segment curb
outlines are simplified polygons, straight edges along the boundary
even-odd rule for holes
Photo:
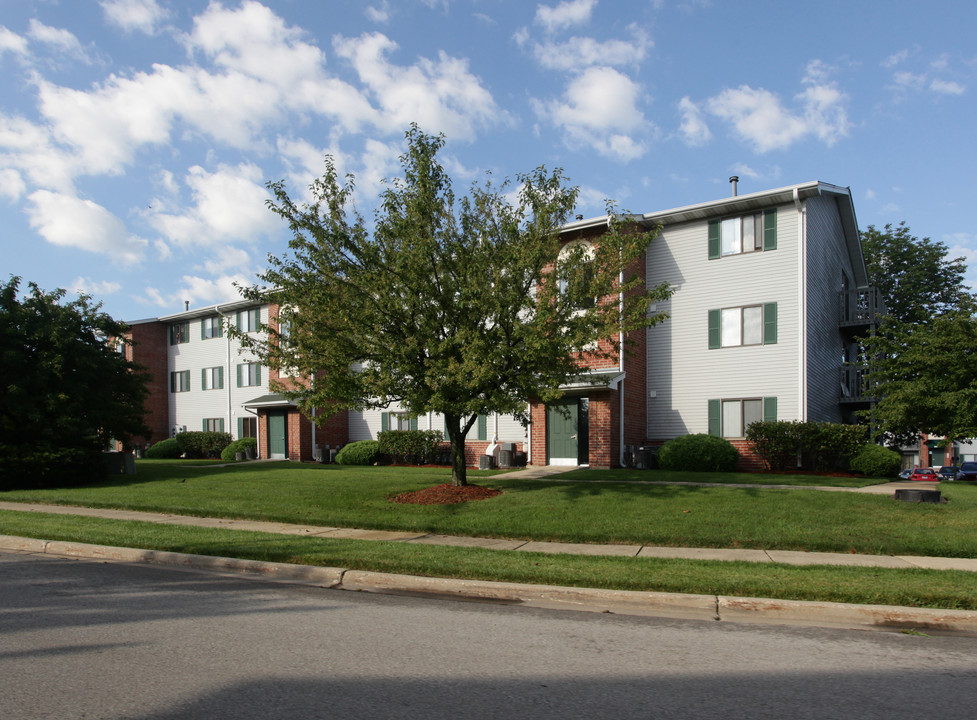
[[[436,578],[199,555],[0,535],[0,549],[5,550],[108,561],[182,567],[196,570],[237,573],[278,581],[339,590],[500,603],[530,607],[688,620],[707,620],[724,622],[886,630],[916,630],[977,636],[977,611],[928,609],[891,606],[652,592],[594,589],[475,580]]]

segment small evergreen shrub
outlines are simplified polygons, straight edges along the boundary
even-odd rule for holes
[[[187,458],[200,458],[221,457],[223,451],[232,441],[231,433],[212,431],[185,431],[177,434],[176,438]]]
[[[152,459],[167,459],[180,458],[184,452],[179,442],[174,438],[168,438],[152,444],[146,451],[146,457]]]
[[[796,421],[764,421],[752,423],[747,427],[745,437],[751,443],[753,450],[764,462],[770,470],[779,471],[796,468],[797,462],[797,457],[801,446],[802,424]]]
[[[659,467],[666,470],[689,471],[732,472],[737,469],[740,456],[735,447],[725,439],[706,434],[694,434],[683,436],[667,441],[658,452]]]
[[[879,445],[867,444],[861,450],[851,461],[851,469],[867,476],[874,477],[892,477],[898,473],[901,465],[901,458],[899,453]]]
[[[438,430],[411,430],[407,431],[381,431],[378,435],[380,453],[394,463],[404,463],[417,465],[436,462],[440,447],[443,440],[443,433]]]
[[[381,455],[378,441],[370,440],[365,440],[346,444],[337,454],[336,459],[336,463],[342,465],[371,465],[375,463]]]

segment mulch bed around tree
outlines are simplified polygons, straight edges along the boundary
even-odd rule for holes
[[[412,504],[432,505],[439,504],[455,504],[469,501],[486,499],[501,494],[501,490],[483,487],[477,485],[455,486],[450,483],[446,483],[417,491],[400,494],[391,498],[393,502]]]

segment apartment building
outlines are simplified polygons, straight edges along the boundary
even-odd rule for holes
[[[545,405],[527,397],[531,423],[527,428],[509,416],[480,416],[469,436],[465,454],[472,466],[490,443],[513,443],[533,463],[619,467],[635,462],[637,448],[658,445],[681,434],[708,433],[724,437],[739,447],[747,468],[751,457],[743,435],[750,422],[766,419],[853,422],[856,410],[867,407],[859,369],[849,364],[856,358],[856,338],[869,330],[883,307],[867,276],[850,190],[818,181],[742,195],[735,193],[717,200],[634,217],[648,228],[661,227],[661,234],[635,269],[650,287],[667,281],[675,289],[671,299],[653,309],[670,314],[665,323],[629,336],[609,339],[614,358],[597,362],[583,353],[580,376],[565,387],[561,400]],[[312,460],[347,442],[375,438],[382,429],[445,429],[441,417],[432,413],[415,418],[400,407],[338,413],[317,428],[268,384],[278,377],[253,361],[225,331],[230,324],[247,333],[278,314],[275,307],[238,301],[131,323],[133,360],[149,367],[155,378],[147,413],[154,441],[184,428],[225,430],[235,437],[258,436],[260,456]],[[561,230],[567,244],[598,243],[608,221],[602,217],[570,223]]]

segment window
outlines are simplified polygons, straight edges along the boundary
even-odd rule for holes
[[[746,429],[754,422],[765,421],[771,422],[777,420],[777,397],[767,397],[763,398],[725,399],[708,400],[708,428],[709,434],[728,438],[740,438],[745,436]]]
[[[394,412],[385,412],[381,414],[381,431],[395,431],[418,430],[418,421],[416,416],[411,416],[408,412],[396,411]]]
[[[203,420],[203,430],[209,432],[224,432],[224,418],[207,418]]]
[[[189,369],[184,371],[172,372],[170,374],[170,389],[171,393],[186,392],[190,390],[190,373]]]
[[[205,390],[214,390],[224,388],[223,375],[223,367],[218,366],[216,367],[206,368],[202,369],[201,389]]]
[[[559,261],[562,266],[558,271],[558,286],[561,293],[573,292],[578,297],[577,310],[586,310],[594,307],[597,299],[584,293],[592,285],[594,277],[593,261],[595,252],[592,244],[586,241],[577,241],[569,243],[560,250]]]
[[[752,252],[774,250],[777,246],[777,220],[776,209],[772,208],[759,213],[710,221],[708,227],[708,250],[710,260],[726,256]]]
[[[257,332],[260,321],[260,308],[254,308],[237,312],[237,327],[240,332]]]
[[[183,322],[170,325],[169,332],[169,344],[172,345],[180,344],[189,342],[189,322]]]
[[[777,303],[766,303],[768,304],[708,310],[708,348],[713,349],[749,345],[777,344]]]
[[[220,315],[209,317],[201,319],[201,339],[205,340],[208,339],[219,338],[223,336],[223,323]]]
[[[238,439],[247,437],[252,438],[257,438],[257,418],[254,417],[238,418]]]
[[[261,384],[261,380],[260,365],[256,363],[246,363],[237,365],[237,387],[256,386]]]

